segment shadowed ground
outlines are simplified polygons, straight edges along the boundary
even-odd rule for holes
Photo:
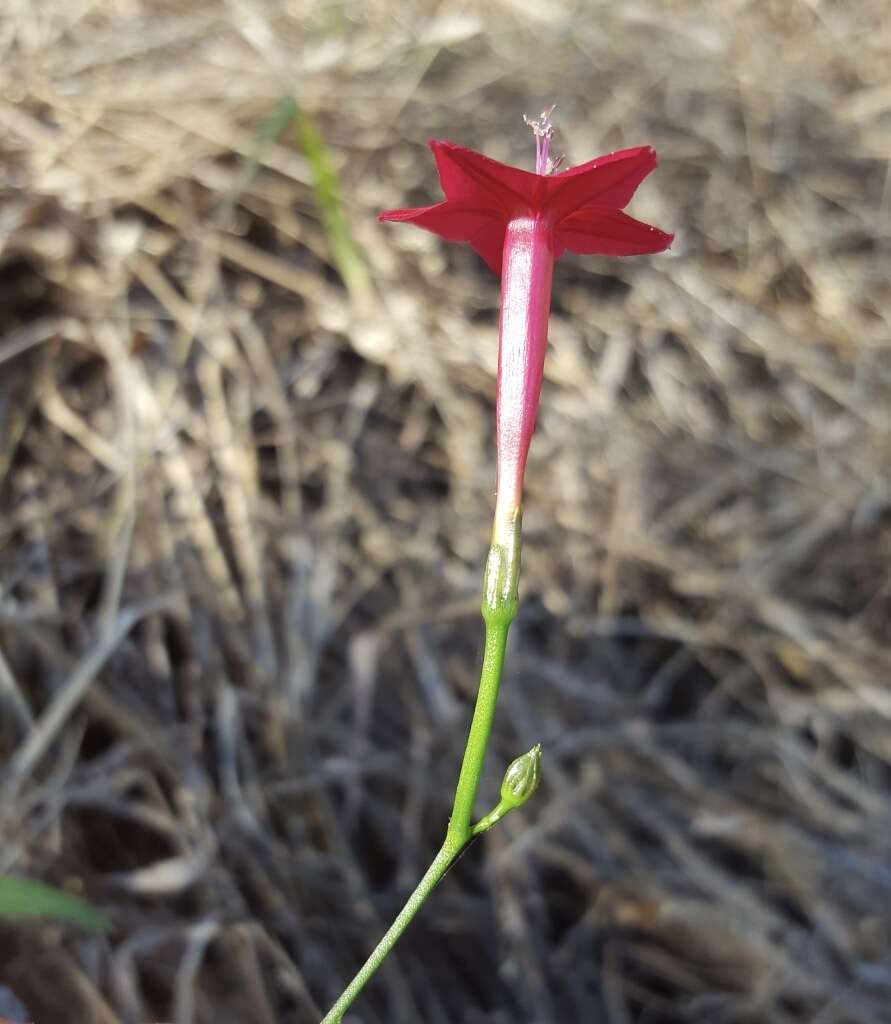
[[[520,116],[557,102],[555,147],[572,166],[606,151],[649,142],[662,160],[629,212],[678,234],[670,255],[640,259],[568,258],[558,264],[544,400],[527,476],[523,592],[480,810],[494,802],[503,765],[540,739],[545,777],[537,798],[476,844],[447,879],[349,1020],[384,1024],[888,1024],[891,1001],[891,656],[886,641],[891,599],[891,177],[891,27],[883,0],[721,3],[317,3],[15,0],[0,17],[0,247],[0,873],[27,874],[78,892],[109,913],[114,927],[102,938],[40,923],[0,927],[0,983],[39,1024],[175,1020],[179,1024],[315,1024],[403,901],[441,841],[475,688],[481,640],[478,591],[493,499],[492,433],[498,282],[469,249],[374,220],[378,209],[434,201],[439,193],[426,138],[447,138],[528,167],[534,148]],[[315,125],[337,174],[350,245],[307,141]],[[285,97],[312,116],[295,132]]]

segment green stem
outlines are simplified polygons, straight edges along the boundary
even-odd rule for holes
[[[471,833],[474,838],[486,832],[496,824],[512,809],[505,801],[501,800],[498,804],[472,827]]]
[[[484,573],[484,590],[481,610],[485,624],[485,643],[480,683],[445,840],[434,860],[392,924],[362,967],[320,1024],[340,1024],[344,1014],[395,945],[419,909],[474,835],[493,825],[503,814],[495,816],[501,805],[483,819],[475,829],[471,824],[474,803],[482,771],[491,730],[500,683],[509,628],[517,613],[521,528],[520,510],[516,509],[506,520],[497,522]]]
[[[446,841],[404,906],[365,963],[323,1019],[321,1024],[338,1024],[355,999],[395,945],[410,922],[459,854],[461,849],[455,850]]]
[[[485,643],[479,688],[464,755],[459,774],[447,836],[456,841],[467,837],[470,831],[474,804],[491,731],[500,684],[508,633],[513,617],[502,613],[493,613],[484,606],[483,613],[485,624]]]

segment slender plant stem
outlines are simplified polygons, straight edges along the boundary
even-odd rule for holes
[[[459,774],[447,836],[455,841],[465,840],[470,833],[474,803],[491,731],[500,684],[509,629],[513,617],[483,607],[486,628],[484,653],[479,688],[464,755]]]
[[[486,630],[480,683],[445,840],[434,860],[392,924],[356,975],[323,1019],[321,1024],[340,1024],[345,1013],[395,945],[417,912],[471,839],[476,834],[472,826],[473,807],[482,771],[491,730],[500,683],[509,628],[517,612],[521,521],[518,508],[507,519],[497,523],[485,570],[482,609]],[[492,823],[500,817],[492,812],[484,820]]]
[[[344,1015],[355,999],[395,945],[410,922],[459,854],[461,849],[454,850],[447,841],[440,850],[402,909],[367,960],[324,1018],[321,1024],[340,1024]]]

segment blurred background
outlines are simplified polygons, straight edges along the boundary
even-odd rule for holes
[[[251,0],[6,0],[0,19],[0,875],[27,876],[83,898],[109,919],[105,932],[40,920],[0,924],[0,1017],[81,1024],[314,1024],[355,971],[440,845],[475,691],[482,635],[477,603],[493,501],[493,405],[499,282],[469,248],[375,219],[379,209],[435,202],[440,194],[427,138],[445,138],[531,168],[535,146],[521,118],[556,102],[554,148],[570,166],[623,146],[654,144],[661,160],[628,211],[678,235],[670,254],[630,259],[566,257],[556,266],[547,377],[527,478],[522,597],[479,808],[494,804],[504,764],[541,740],[545,780],[535,799],[471,848],[347,1018],[355,1024],[887,1024],[891,1017],[891,650],[891,328],[891,16],[884,0],[480,2]]]

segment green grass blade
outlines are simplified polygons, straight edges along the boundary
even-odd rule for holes
[[[104,915],[81,899],[49,885],[19,876],[0,876],[0,919],[52,919],[94,930],[106,930],[109,926],[109,921]]]
[[[313,117],[301,108],[293,97],[287,96],[281,99],[270,117],[260,125],[255,134],[250,154],[245,160],[241,175],[240,188],[246,188],[256,174],[262,154],[269,145],[277,141],[288,126],[294,124],[296,142],[309,164],[322,223],[335,265],[348,290],[355,297],[369,292],[369,276],[365,262],[350,233],[347,216],[341,200],[338,180],[326,146]]]
[[[312,116],[294,103],[294,121],[298,143],[311,167],[315,192],[323,224],[339,274],[352,295],[366,293],[369,288],[368,272],[364,261],[350,234],[347,217],[340,196],[339,184],[323,138]]]
[[[252,181],[257,171],[261,157],[268,146],[277,141],[282,133],[295,117],[298,111],[297,105],[292,97],[285,97],[277,105],[271,116],[259,126],[254,136],[250,154],[246,159],[242,168],[240,188],[246,188]]]

